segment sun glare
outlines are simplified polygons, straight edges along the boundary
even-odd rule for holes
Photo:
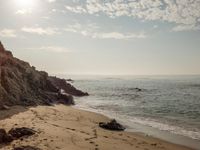
[[[15,0],[16,4],[20,7],[26,8],[29,7],[33,7],[35,3],[35,0]]]

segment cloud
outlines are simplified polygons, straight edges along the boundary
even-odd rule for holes
[[[51,3],[53,2],[56,2],[56,0],[46,0]]]
[[[37,27],[23,27],[21,30],[24,32],[35,34],[44,35],[54,35],[59,33],[57,28],[53,28],[49,27],[45,28]]]
[[[48,52],[61,53],[65,53],[70,52],[70,51],[63,47],[53,46],[44,46],[46,47],[33,48],[29,48],[29,50],[45,51]]]
[[[17,37],[16,32],[15,30],[11,29],[2,29],[4,30],[0,30],[0,36],[2,37],[13,38]]]
[[[200,26],[190,25],[177,25],[179,26],[175,26],[172,30],[173,31],[180,32],[178,31],[183,31],[196,30],[200,30]]]
[[[197,30],[200,28],[195,28],[200,25],[200,0],[113,0],[108,0],[104,1],[98,0],[85,0],[80,3],[74,2],[73,5],[68,5],[64,7],[68,10],[72,12],[81,14],[82,13],[86,13],[95,15],[104,14],[108,16],[113,18],[123,16],[127,16],[136,19],[155,21],[156,20],[165,21],[170,23],[174,23],[180,25],[194,26],[195,27],[191,29],[195,29]]]
[[[109,32],[105,33],[95,33],[91,36],[94,38],[107,39],[135,39],[133,38],[142,39],[147,38],[147,35],[146,34],[141,32],[142,33],[135,34],[137,33],[125,34],[127,33],[113,32]]]
[[[32,13],[32,9],[19,9],[21,10],[17,10],[15,14],[23,15],[27,14],[31,14]]]
[[[67,10],[72,12],[81,14],[82,13],[86,13],[87,12],[86,9],[82,8],[84,7],[78,6],[73,7],[67,6],[64,7],[67,9]]]
[[[76,24],[69,25],[64,29],[65,31],[70,32],[76,33],[85,36],[93,38],[102,39],[136,39],[134,38],[142,39],[147,38],[147,36],[144,32],[134,33],[126,33],[115,31],[109,32],[105,32],[99,31],[99,29],[100,27],[95,24],[90,23],[85,25],[82,25],[78,23],[74,23]]]

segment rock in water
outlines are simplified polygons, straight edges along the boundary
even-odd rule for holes
[[[65,79],[61,79],[56,77],[50,77],[48,78],[54,86],[65,91],[68,95],[69,94],[76,96],[87,96],[90,95],[86,92],[83,92],[77,89],[71,85],[72,84],[67,83]]]
[[[139,88],[135,88],[135,89],[137,92],[141,92],[143,90]]]
[[[30,136],[36,133],[37,132],[29,128],[23,127],[21,128],[13,128],[7,133],[9,134],[13,137],[18,139],[19,138],[23,137],[24,136]]]
[[[67,105],[73,104],[74,105],[75,104],[74,100],[72,96],[66,93],[60,93],[59,91],[58,96],[58,103],[59,103]]]
[[[109,122],[107,123],[100,122],[99,125],[100,127],[105,129],[117,131],[121,131],[125,130],[125,126],[124,128],[121,124],[117,123],[118,122],[114,119]]]

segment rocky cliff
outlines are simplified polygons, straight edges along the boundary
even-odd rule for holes
[[[50,104],[55,103],[74,104],[73,99],[71,95],[78,96],[84,96],[89,94],[78,90],[70,84],[66,82],[66,80],[55,77],[50,77],[46,72],[42,71],[38,71],[33,67],[28,64],[30,63],[25,62],[14,57],[10,51],[6,50],[0,41],[0,110],[8,106],[19,105],[31,106],[38,105],[52,105]]]

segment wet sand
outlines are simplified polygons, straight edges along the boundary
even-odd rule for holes
[[[68,106],[60,105],[56,105],[54,106],[42,106],[34,107],[27,109],[23,109],[23,112],[18,113],[0,121],[0,127],[8,130],[15,127],[28,127],[33,129],[37,131],[37,134],[29,137],[13,141],[13,142],[7,145],[1,145],[0,150],[11,150],[15,147],[23,145],[28,145],[37,147],[43,150],[192,150],[192,149],[182,146],[174,144],[155,138],[137,133],[127,132],[123,132],[111,131],[100,128],[98,125],[99,122],[106,122],[110,120],[110,119],[102,115],[91,112],[76,109]],[[22,109],[20,107],[17,109]]]

